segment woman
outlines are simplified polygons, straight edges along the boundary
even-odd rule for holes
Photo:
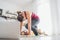
[[[18,11],[17,14],[18,12],[18,17],[17,18],[20,22],[20,30],[21,34],[22,32],[23,21],[28,20],[28,23],[24,26],[29,30],[26,32],[28,36],[29,35],[31,34],[31,29],[35,35],[38,35],[39,32],[41,35],[41,31],[40,33],[38,29],[37,30],[37,25],[39,22],[39,17],[33,13],[32,13],[28,11],[24,11],[22,12]]]

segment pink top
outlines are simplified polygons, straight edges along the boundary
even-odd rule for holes
[[[39,19],[39,17],[34,13],[33,12],[31,16],[32,18],[33,19]]]

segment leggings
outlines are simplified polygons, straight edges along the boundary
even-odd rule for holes
[[[37,28],[37,24],[39,23],[39,19],[32,19],[31,22],[31,29],[36,36],[38,35]],[[28,24],[27,24],[25,26],[28,30]]]

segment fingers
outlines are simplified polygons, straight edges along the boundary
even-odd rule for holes
[[[19,34],[24,35],[30,35],[28,31],[24,32],[26,31],[23,31]]]

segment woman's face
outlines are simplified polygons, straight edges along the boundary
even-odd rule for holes
[[[20,15],[18,16],[23,16],[25,20],[25,16],[24,12],[22,12],[18,14]]]

